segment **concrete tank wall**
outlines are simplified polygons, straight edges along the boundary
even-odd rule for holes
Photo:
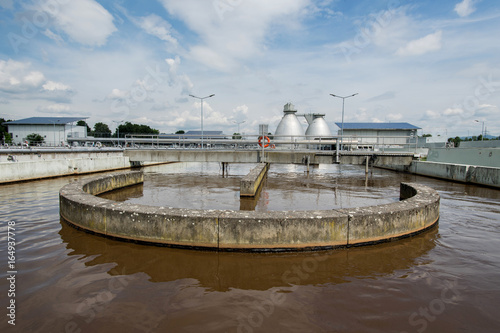
[[[7,183],[19,181],[33,180],[54,177],[82,174],[131,168],[135,162],[131,162],[129,156],[125,156],[122,151],[107,151],[81,152],[60,149],[62,150],[58,152],[31,152],[27,148],[24,152],[0,153],[0,183]],[[158,164],[153,162],[143,163],[147,165]]]
[[[459,164],[444,163],[423,161],[412,161],[409,166],[399,165],[380,165],[382,168],[404,172],[448,180],[479,185],[483,185],[493,187],[500,188],[500,168],[496,167],[489,167]]]
[[[6,162],[0,163],[0,183],[30,180],[37,179],[61,176],[78,174],[111,170],[130,168],[131,164],[127,157],[121,156],[109,156],[111,157],[90,158],[56,159],[35,161],[13,162]]]
[[[490,167],[500,167],[500,148],[433,148],[428,151],[427,161],[432,162],[449,163],[470,165]]]
[[[72,224],[89,231],[118,238],[183,247],[213,249],[229,251],[275,251],[324,249],[382,242],[409,236],[427,229],[435,224],[439,217],[439,196],[436,191],[418,184],[401,184],[400,195],[403,201],[380,206],[321,211],[292,211],[274,212],[198,210],[145,206],[102,199],[93,195],[117,188],[143,182],[142,173],[136,173],[115,174],[71,183],[60,189],[60,213],[63,218]]]
[[[269,168],[269,163],[260,163],[247,174],[240,182],[240,196],[247,197],[253,197],[255,196],[265,177]]]

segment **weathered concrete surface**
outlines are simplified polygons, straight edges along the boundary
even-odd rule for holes
[[[265,177],[269,168],[269,163],[261,163],[253,168],[240,182],[240,196],[247,197],[253,197],[255,196]]]
[[[344,164],[363,165],[366,161],[366,157],[368,157],[370,164],[375,166],[388,164],[395,165],[408,165],[412,163],[414,153],[396,153],[392,152],[388,153],[378,152],[342,152],[340,164]]]
[[[398,238],[424,230],[436,223],[439,217],[439,204],[440,198],[436,191],[422,185],[401,183],[400,196],[403,200],[398,202],[377,206],[355,208],[340,210],[349,215],[349,228],[348,243],[352,245],[383,241],[393,238]]]
[[[132,165],[128,157],[123,155],[122,151],[90,151],[81,152],[69,150],[52,151],[34,150],[25,149],[12,153],[0,153],[0,183],[6,183],[72,175],[115,170],[131,168]]]
[[[303,164],[305,159],[308,158],[311,164],[331,163],[336,163],[336,151],[288,150],[266,149],[262,157],[262,150],[220,150],[208,149],[202,150],[184,149],[128,149],[123,153],[133,161],[164,162],[218,162],[241,163],[257,163],[261,162],[285,164]],[[370,157],[373,164],[409,165],[413,158],[414,153],[403,152],[399,153],[393,152],[388,153],[364,151],[350,152],[342,151],[340,154],[340,164],[364,164],[366,156]]]
[[[111,175],[95,178],[89,182],[81,181],[68,184],[60,190],[60,213],[62,217],[72,224],[86,230],[105,235],[132,240],[167,244],[174,246],[195,247],[206,248],[217,247],[217,221],[218,213],[214,211],[193,210],[147,206],[116,202],[94,196],[94,195],[122,187],[137,184],[143,182],[143,174],[138,172]]]
[[[96,194],[142,182],[143,178],[141,173],[135,172],[98,177],[90,180],[71,183],[62,188],[60,192],[60,214],[64,219],[81,228],[97,233],[120,238],[183,247],[243,251],[275,251],[325,249],[343,246],[351,246],[391,240],[412,235],[427,229],[436,223],[439,217],[439,196],[436,191],[418,184],[402,184],[400,194],[402,201],[380,206],[320,211],[294,211],[272,212],[204,210],[196,210],[147,206],[116,202],[94,196]]]
[[[393,170],[437,178],[454,181],[479,185],[484,185],[492,187],[500,188],[500,168],[476,166],[472,165],[443,163],[423,161],[414,161],[408,166],[397,166],[385,165],[380,167],[387,169]]]
[[[428,151],[427,161],[451,164],[459,164],[480,166],[487,167],[500,167],[500,148],[495,148],[433,148]]]
[[[239,250],[243,249],[264,250],[282,250],[331,248],[343,246],[347,246],[348,216],[334,210],[328,211],[300,211],[278,212],[249,212],[243,211],[223,212],[219,218],[219,248],[225,250]]]

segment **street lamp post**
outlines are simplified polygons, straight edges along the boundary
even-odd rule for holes
[[[208,96],[204,97],[198,97],[191,94],[188,96],[195,98],[200,99],[201,103],[201,147],[203,150],[204,143],[204,139],[203,122],[203,100],[207,98],[209,98],[215,96],[215,94],[212,94]]]
[[[116,125],[117,131],[117,141],[119,147],[120,144],[119,129],[119,124],[120,124],[124,122],[124,120],[119,120],[121,121],[112,121],[118,125]]]
[[[482,122],[482,126],[481,137],[481,141],[485,140],[484,139],[484,134],[485,136],[484,130],[484,126],[485,122],[483,120]],[[479,123],[481,121],[477,120],[474,120],[474,121]]]
[[[238,122],[236,121],[232,121],[237,124],[238,131],[237,132],[238,134],[242,134],[240,132],[240,124],[245,123],[245,121]]]
[[[348,98],[352,97],[358,94],[359,93],[357,93],[347,96],[344,97],[332,94],[329,94],[334,97],[341,98],[343,102],[342,103],[342,115],[341,132],[341,137],[340,146],[340,150],[342,150],[343,140],[343,136],[344,118],[344,109],[345,99]],[[338,149],[337,150],[338,152]]]

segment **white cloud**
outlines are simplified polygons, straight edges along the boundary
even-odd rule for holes
[[[409,42],[406,46],[399,48],[396,52],[397,55],[404,56],[422,55],[423,54],[441,49],[442,44],[441,40],[442,36],[442,31],[438,31],[428,35],[422,38],[415,40]]]
[[[112,89],[111,93],[107,95],[106,99],[113,100],[118,99],[122,99],[128,96],[129,92],[129,91],[117,89],[118,88],[113,88],[115,89]]]
[[[41,106],[37,108],[38,111],[42,113],[59,114],[66,114],[73,113],[71,106],[67,104],[57,103],[58,104],[53,104],[46,106]]]
[[[181,61],[178,55],[174,59],[170,58],[165,59],[165,61],[169,67],[168,72],[168,80],[170,86],[180,85],[181,89],[181,95],[186,95],[190,94],[194,86],[189,77],[185,74],[177,74],[177,70],[181,62]]]
[[[10,59],[6,61],[0,59],[0,90],[5,92],[16,93],[23,92],[38,88],[45,80],[44,74],[39,71],[34,71],[30,70],[31,64],[28,62],[21,62]]]
[[[464,112],[464,110],[460,108],[448,108],[444,110],[443,115],[448,116],[462,115]]]
[[[69,102],[71,98],[76,92],[68,85],[58,82],[47,80],[42,72],[31,69],[31,63],[27,62],[21,62],[10,59],[6,61],[0,59],[0,92],[8,93],[11,97],[24,100],[29,99],[41,99],[59,102]]]
[[[44,90],[51,91],[56,91],[60,90],[65,91],[70,91],[72,90],[70,86],[60,83],[52,81],[47,81],[46,83],[42,85],[42,87]]]
[[[399,121],[403,119],[403,115],[399,113],[395,114],[387,114],[386,116],[386,120],[389,121]]]
[[[426,110],[425,112],[425,116],[424,120],[426,118],[431,119],[435,119],[440,118],[440,114],[437,112],[430,110]]]
[[[233,109],[233,115],[236,117],[234,118],[245,117],[245,119],[248,112],[249,109],[247,105],[240,105]]]
[[[57,34],[56,34],[49,29],[46,29],[43,33],[44,35],[60,44],[63,43],[63,40],[61,36]]]
[[[141,17],[135,20],[134,19],[135,23],[139,25],[144,31],[156,37],[173,45],[177,45],[178,43],[177,39],[172,36],[172,26],[168,22],[164,20],[160,17],[154,14],[145,17]]]
[[[479,117],[483,116],[488,117],[489,121],[495,118],[500,118],[500,113],[497,106],[496,105],[486,104],[483,104],[479,105],[474,115]]]
[[[297,22],[296,15],[309,4],[309,0],[275,0],[231,1],[227,2],[223,1],[187,0],[183,1],[171,0],[161,0],[164,6],[170,14],[180,18],[190,29],[198,34],[202,40],[199,44],[192,47],[190,51],[190,56],[209,67],[221,70],[229,70],[238,65],[240,60],[251,58],[260,52],[265,47],[267,38],[269,38],[271,24],[276,32],[283,26],[290,28]]]
[[[105,44],[109,36],[117,30],[113,23],[113,17],[106,9],[94,0],[81,0],[77,1],[68,1],[58,6],[57,11],[51,10],[50,6],[42,6],[43,9],[54,18],[54,26],[63,31],[74,41],[84,45],[93,46],[101,46]]]
[[[455,6],[454,10],[460,17],[464,17],[468,16],[473,13],[476,9],[473,5],[477,2],[474,0],[464,0]]]

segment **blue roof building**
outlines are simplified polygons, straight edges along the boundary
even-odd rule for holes
[[[72,124],[80,120],[86,119],[89,117],[31,117],[28,118],[2,123],[8,126],[8,131],[11,135],[14,144],[18,144],[25,142],[28,135],[33,133],[41,135],[44,139],[43,142],[38,143],[41,145],[58,146],[67,144],[67,137],[79,138],[83,138],[87,137],[87,130],[86,126],[77,126]]]
[[[86,119],[89,117],[32,117],[28,118],[12,121],[3,124],[14,125],[40,125],[67,124],[79,121],[80,120]]]

